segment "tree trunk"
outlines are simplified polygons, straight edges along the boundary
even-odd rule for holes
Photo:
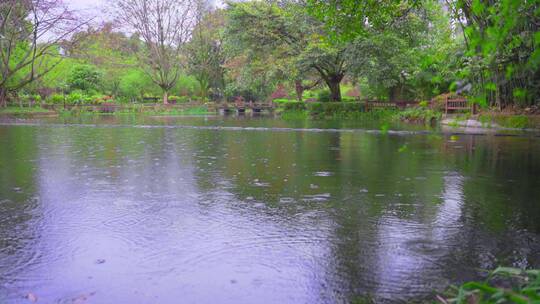
[[[165,91],[164,89],[163,96],[163,104],[167,105],[168,103],[168,91]]]
[[[7,107],[7,94],[5,89],[4,88],[0,88],[0,107]]]
[[[201,96],[201,98],[203,102],[207,102],[206,101],[208,95],[209,87],[209,81],[208,81],[205,79],[200,79],[199,81],[201,92],[200,90]]]
[[[330,90],[331,95],[330,97],[332,102],[340,102],[341,100],[341,96],[340,83],[343,78],[343,75],[333,75],[335,76],[326,77],[325,81],[328,86]]]
[[[295,88],[297,96],[297,100],[300,102],[302,102],[302,99],[304,88],[301,80],[295,80]]]
[[[394,102],[400,100],[402,96],[401,91],[399,85],[398,85],[391,87],[389,90],[389,101]]]

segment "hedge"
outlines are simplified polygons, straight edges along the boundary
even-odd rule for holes
[[[359,112],[363,112],[365,108],[364,103],[354,103],[332,102],[323,102],[325,103],[317,102],[307,104],[307,108],[311,115],[316,116],[332,116],[336,114],[343,113]]]

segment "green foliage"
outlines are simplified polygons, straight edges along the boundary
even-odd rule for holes
[[[407,109],[396,114],[396,118],[400,120],[409,122],[430,124],[434,121],[440,120],[442,113],[429,109],[425,107],[418,107]]]
[[[342,99],[343,102],[355,102],[358,100],[354,97],[346,96],[343,96]]]
[[[159,95],[160,92],[158,87],[154,84],[149,76],[141,70],[137,69],[128,69],[125,73],[120,79],[119,90],[120,95],[128,98],[133,101],[142,99],[144,94]]]
[[[66,102],[69,104],[75,104],[82,103],[85,101],[86,97],[81,91],[74,91],[67,95],[66,98]]]
[[[362,92],[370,98],[396,100],[428,99],[443,91],[447,91],[451,83],[457,78],[451,71],[456,63],[454,59],[457,46],[448,27],[450,21],[441,4],[428,1],[424,1],[422,8],[412,8],[407,13],[384,28],[372,28],[366,29],[364,34],[356,37],[347,53],[351,71],[363,80],[363,88]]]
[[[331,94],[330,91],[326,90],[323,90],[318,93],[317,100],[320,102],[330,102],[331,98]]]
[[[52,94],[46,99],[46,103],[51,104],[62,104],[64,101],[64,95],[60,94]]]
[[[286,111],[294,111],[305,110],[306,108],[306,103],[302,102],[290,101],[292,102],[288,102],[280,104],[280,108],[281,107]]]
[[[293,102],[290,99],[284,98],[277,98],[272,101],[275,103],[279,103],[277,104],[286,103]]]
[[[285,120],[303,120],[308,118],[309,116],[307,111],[303,110],[292,110],[288,111],[284,111],[281,115],[280,117]]]
[[[315,102],[313,103],[309,103],[307,107],[309,111],[312,116],[321,117],[327,117],[340,116],[349,113],[359,112],[363,112],[365,108],[364,103],[354,103],[332,102]]]
[[[32,114],[47,113],[51,113],[51,111],[40,107],[28,107],[8,106],[10,107],[0,108],[0,114],[17,115]]]
[[[223,66],[226,57],[222,42],[223,38],[223,33],[221,29],[224,25],[224,17],[222,11],[219,10],[215,11],[209,11],[205,14],[199,17],[190,42],[187,46],[187,57],[190,74],[194,76],[197,81],[200,95],[203,100],[207,98],[211,89],[215,92],[222,92],[224,89],[224,77],[225,71]]]
[[[95,66],[91,65],[81,64],[83,65],[76,65],[71,71],[67,79],[67,83],[72,90],[81,90],[85,91],[94,90],[98,89],[98,88],[101,83],[103,75]]]
[[[354,39],[365,34],[369,27],[366,20],[369,20],[369,25],[376,28],[381,28],[386,26],[392,21],[406,12],[411,6],[409,2],[398,0],[381,1],[373,0],[363,0],[361,6],[357,0],[328,1],[318,0],[307,0],[307,7],[309,12],[320,20],[324,22],[327,29],[330,34],[329,37],[333,43],[343,43]]]
[[[454,13],[456,18],[466,19],[466,26],[463,32],[467,43],[466,61],[464,65],[464,75],[472,81],[475,95],[482,99],[487,104],[502,107],[514,103],[521,105],[533,104],[539,100],[535,97],[540,94],[540,75],[538,71],[540,64],[540,47],[538,36],[540,17],[536,1],[517,1],[495,0],[488,3],[477,0],[473,1],[466,1],[460,0],[455,2]]]
[[[522,129],[531,127],[535,127],[531,120],[527,116],[523,115],[494,115],[484,114],[479,117],[480,122],[484,125],[491,126],[492,123],[495,123],[503,127],[507,128]]]
[[[499,267],[490,273],[487,279],[482,282],[467,282],[458,287],[453,286],[448,293],[446,302],[451,303],[463,304],[470,303],[486,304],[505,303],[536,303],[540,302],[540,270],[523,270],[515,268],[503,267]]]
[[[195,76],[185,75],[180,75],[175,86],[172,91],[182,96],[189,96],[200,95],[200,87],[198,81]]]

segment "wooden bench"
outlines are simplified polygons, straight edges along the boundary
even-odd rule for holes
[[[445,114],[448,114],[448,111],[457,110],[471,110],[472,114],[475,114],[475,108],[474,104],[470,105],[468,103],[467,99],[463,97],[456,97],[446,96],[445,101]]]
[[[366,101],[365,106],[366,104],[366,110],[377,108],[397,108],[397,106],[395,103],[389,102],[371,101]]]
[[[157,97],[143,97],[143,102],[146,102],[151,101],[155,103],[157,103],[157,101],[161,98]]]

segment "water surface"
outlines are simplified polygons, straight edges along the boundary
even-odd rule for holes
[[[533,136],[452,136],[430,129],[412,127],[416,132],[371,132],[340,123],[208,118],[173,119],[162,122],[120,120],[108,117],[82,120],[11,121],[0,125],[0,303],[29,303],[24,297],[31,292],[43,303],[346,303],[368,296],[380,302],[403,302],[413,299],[427,299],[447,285],[481,277],[482,271],[499,265],[540,268],[540,138]],[[302,131],[304,127],[324,129]]]

